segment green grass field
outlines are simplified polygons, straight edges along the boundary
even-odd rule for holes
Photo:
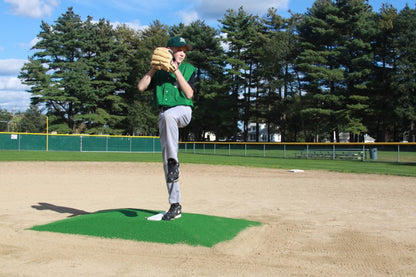
[[[306,160],[306,159],[249,157],[218,155],[212,155],[180,153],[180,159],[181,163],[224,165],[285,169],[322,170],[351,173],[364,173],[394,175],[416,177],[416,163],[406,163],[384,162],[349,160]],[[123,153],[101,152],[55,152],[33,151],[0,151],[0,161],[89,161],[112,162],[161,162],[161,153]]]

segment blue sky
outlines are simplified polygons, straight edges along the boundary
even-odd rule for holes
[[[81,16],[82,20],[91,15],[95,21],[104,18],[112,23],[124,23],[135,29],[144,28],[156,20],[169,25],[177,24],[182,22],[186,24],[198,19],[204,20],[208,24],[214,27],[218,26],[217,20],[222,18],[228,8],[238,9],[242,5],[247,12],[254,14],[264,15],[270,7],[276,8],[283,17],[288,17],[288,10],[298,13],[303,13],[312,6],[314,0],[245,0],[241,1],[229,0],[161,0],[157,1],[139,0],[0,0],[0,21],[1,25],[0,34],[0,108],[10,111],[24,111],[28,108],[30,101],[30,94],[24,91],[28,88],[22,85],[17,77],[21,67],[32,53],[30,50],[40,29],[41,20],[53,25],[56,19],[70,7],[73,7],[75,13]],[[400,11],[407,3],[414,9],[414,0],[370,0],[373,10],[378,11],[383,3],[390,3]]]

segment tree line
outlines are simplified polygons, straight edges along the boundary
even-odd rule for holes
[[[19,76],[23,83],[30,86],[32,113],[40,105],[49,119],[49,130],[64,133],[157,135],[157,107],[153,106],[152,92],[138,93],[137,82],[149,70],[151,53],[155,47],[166,45],[168,37],[181,34],[193,47],[186,60],[197,67],[195,105],[192,123],[180,133],[182,140],[203,140],[208,132],[213,132],[217,138],[248,140],[248,123],[255,123],[258,137],[260,124],[265,122],[269,134],[279,132],[283,141],[338,141],[341,133],[350,133],[350,141],[362,141],[364,133],[381,142],[389,141],[414,140],[416,112],[416,10],[407,6],[400,12],[390,4],[384,4],[380,10],[375,12],[366,0],[316,0],[304,15],[291,13],[289,18],[282,18],[273,7],[262,16],[247,13],[242,6],[237,10],[229,9],[219,21],[219,28],[209,26],[199,19],[188,25],[181,24],[168,26],[156,20],[146,29],[134,30],[124,25],[115,27],[103,18],[95,22],[90,16],[84,21],[70,8],[51,25],[42,22],[37,42],[33,47],[34,53],[23,67]]]

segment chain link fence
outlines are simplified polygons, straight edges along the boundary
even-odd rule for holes
[[[215,155],[220,155],[249,157],[311,159],[324,159],[391,162],[416,163],[416,143],[261,143],[239,142],[179,142],[179,149],[180,153]],[[149,153],[161,152],[159,137],[88,135],[64,135],[2,132],[0,136],[0,150],[29,151],[65,151],[88,152],[145,152]]]
[[[238,156],[251,157],[288,158],[301,159],[320,159],[343,160],[372,161],[416,163],[416,143],[260,143],[238,142],[182,142],[180,145],[180,151],[185,153]]]
[[[13,150],[22,151],[26,150],[39,151],[66,151],[89,152],[161,152],[160,142],[158,137],[115,136],[69,135],[36,134],[15,133],[0,133],[0,150]]]

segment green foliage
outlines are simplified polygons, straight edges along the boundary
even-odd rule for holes
[[[46,117],[45,115],[41,113],[41,112],[36,105],[31,105],[27,111],[23,114],[18,131],[20,132],[35,133],[45,133],[46,131]]]
[[[12,119],[13,115],[6,110],[0,108],[0,132],[5,132],[10,131],[10,120]]]
[[[73,130],[69,128],[67,124],[61,123],[63,124],[53,124],[53,125],[49,127],[49,132],[51,132],[61,134],[72,134],[73,132]]]
[[[44,133],[46,130],[46,117],[39,109],[36,105],[32,105],[23,113],[19,112],[17,113],[10,113],[5,110],[0,109],[0,132],[14,132],[37,133]]]
[[[106,125],[109,130],[116,129],[120,122],[122,111],[125,105],[122,95],[126,86],[126,79],[129,69],[125,55],[125,47],[116,40],[115,32],[109,22],[102,20],[95,24],[90,17],[84,22],[69,8],[67,12],[59,17],[55,22],[56,24],[50,26],[42,21],[41,31],[38,36],[39,40],[34,47],[35,53],[24,66],[19,77],[23,80],[23,83],[31,86],[30,91],[33,96],[31,101],[35,104],[42,103],[46,105],[47,115],[51,116],[51,130],[61,130],[61,125],[65,123],[72,132],[86,128],[90,130],[98,130]]]
[[[153,111],[152,106],[137,100],[132,103],[131,107],[129,110],[127,118],[129,126],[136,126],[130,130],[131,134],[136,135],[154,135],[158,133],[157,124],[158,120],[156,111]]]
[[[414,125],[416,120],[416,59],[415,55],[416,43],[416,9],[411,9],[407,7],[401,11],[396,18],[395,25],[397,32],[394,44],[398,50],[396,65],[396,73],[393,81],[397,88],[393,95],[395,98],[394,114],[396,115],[396,119],[401,123],[397,127],[399,131],[398,137],[405,137],[410,135],[415,136],[416,132]]]
[[[365,1],[316,1],[305,17],[299,29],[301,33],[303,47],[298,59],[299,68],[304,76],[305,85],[304,89],[313,96],[305,109],[321,109],[329,112],[319,113],[328,115],[320,118],[323,122],[310,121],[305,123],[312,125],[315,130],[324,123],[327,127],[319,132],[335,131],[340,132],[351,132],[355,134],[363,134],[368,130],[362,123],[358,124],[367,113],[369,96],[368,84],[372,66],[373,57],[371,44],[374,33],[371,9]],[[334,115],[337,110],[338,114],[335,121]],[[315,136],[320,135],[315,132]]]
[[[291,14],[289,18],[282,18],[273,7],[262,17],[247,13],[242,6],[237,10],[227,10],[216,29],[199,20],[187,25],[168,26],[156,20],[146,29],[136,31],[124,26],[113,27],[105,18],[94,22],[90,16],[84,21],[70,8],[51,25],[42,21],[33,54],[21,70],[20,79],[29,87],[32,105],[43,105],[50,122],[50,130],[66,133],[113,134],[157,134],[157,109],[152,105],[152,92],[137,93],[137,85],[140,79],[150,68],[150,57],[154,47],[165,46],[169,36],[182,35],[193,47],[186,59],[198,68],[192,123],[180,133],[182,139],[203,140],[208,132],[214,132],[218,138],[248,138],[248,123],[256,123],[257,140],[259,136],[258,124],[265,123],[271,132],[280,132],[283,141],[318,141],[332,139],[335,131],[337,141],[341,132],[350,132],[352,140],[361,140],[365,132],[379,141],[411,140],[415,137],[416,103],[416,10],[408,7],[399,12],[391,4],[384,4],[379,12],[374,12],[365,0],[316,0],[305,14]],[[43,131],[42,126],[25,121],[20,117],[3,114],[0,124],[1,128],[20,128]]]

